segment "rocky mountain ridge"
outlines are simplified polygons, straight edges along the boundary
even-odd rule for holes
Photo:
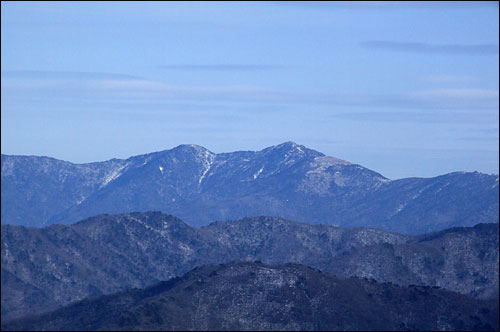
[[[421,286],[405,288],[356,278],[344,279],[303,266],[292,264],[273,266],[260,263],[234,263],[196,268],[185,275],[153,286],[85,300],[44,315],[28,317],[15,321],[2,322],[2,330],[229,330],[458,330],[499,330],[498,302],[473,299],[453,292]]]
[[[71,223],[97,214],[158,210],[178,216],[190,224],[200,226],[216,220],[230,220],[259,215],[273,215],[304,222],[350,226],[368,227],[413,234],[430,232],[456,226],[470,226],[482,222],[493,222],[499,219],[499,197],[498,176],[475,173],[456,172],[432,178],[410,178],[392,181],[377,173],[361,166],[328,156],[291,141],[259,151],[245,151],[215,154],[198,145],[181,145],[173,149],[131,157],[125,160],[116,159],[88,164],[75,164],[46,157],[2,155],[1,208],[2,223],[38,227],[55,223]]]
[[[295,263],[307,265],[342,276],[359,276],[407,286],[411,284],[437,286],[481,298],[496,298],[499,285],[498,224],[481,224],[474,227],[456,228],[426,235],[412,236],[365,228],[342,228],[333,226],[304,224],[274,217],[258,217],[226,222],[216,222],[201,228],[191,227],[175,217],[156,212],[94,216],[72,225],[54,225],[42,228],[2,225],[1,240],[2,278],[2,317],[11,318],[55,308],[88,297],[124,290],[132,287],[142,288],[159,281],[182,275],[194,267],[237,260],[252,261],[258,260],[271,264]]]

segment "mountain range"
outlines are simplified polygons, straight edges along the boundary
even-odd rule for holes
[[[481,299],[498,298],[499,278],[499,224],[479,224],[473,227],[459,227],[422,235],[406,235],[365,228],[344,228],[327,225],[314,225],[273,217],[255,217],[232,221],[218,221],[202,227],[193,227],[173,216],[155,212],[94,216],[71,225],[53,225],[41,228],[7,225],[1,227],[1,311],[3,320],[51,310],[88,297],[146,287],[157,282],[180,276],[196,267],[233,261],[261,261],[268,264],[298,263],[343,277],[357,276],[379,282],[388,282],[402,286],[417,285],[443,288]]]
[[[499,217],[499,193],[498,176],[478,173],[457,172],[431,178],[410,178],[391,180],[365,167],[332,157],[290,142],[260,150],[216,154],[198,145],[181,145],[173,149],[120,159],[84,164],[76,164],[47,157],[1,155],[1,224],[44,226],[56,223],[72,223],[88,217],[104,213],[112,214],[156,210],[175,215],[192,225],[201,226],[215,220],[233,220],[245,217],[263,215],[278,216],[302,222],[353,227],[369,227],[410,234],[421,234],[458,226],[470,226],[483,222],[497,222]]]
[[[310,330],[422,330],[426,331],[441,330],[499,330],[498,300],[478,300],[450,291],[419,286],[403,287],[356,278],[339,278],[304,266],[292,264],[274,266],[260,263],[235,262],[226,264],[197,268],[183,276],[159,283],[144,289],[134,289],[114,294],[87,299],[46,314],[2,323],[2,330],[150,330],[295,330],[299,331]]]

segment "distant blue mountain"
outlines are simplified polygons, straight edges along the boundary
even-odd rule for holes
[[[244,151],[216,154],[198,145],[181,145],[173,149],[121,159],[85,164],[75,164],[46,157],[1,155],[1,214],[2,224],[41,226],[57,223],[72,223],[87,217],[103,213],[124,213],[138,211],[158,210],[178,216],[190,224],[200,226],[215,220],[231,220],[249,216],[264,215],[278,216],[308,223],[319,223],[343,226],[361,226],[414,234],[436,231],[455,226],[471,226],[481,222],[499,222],[499,193],[498,176],[478,173],[456,172],[432,178],[409,178],[392,181],[373,171],[356,164],[328,156],[291,141],[259,151]]]

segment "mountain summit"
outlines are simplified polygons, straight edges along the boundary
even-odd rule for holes
[[[228,220],[257,215],[273,215],[310,223],[320,223],[344,226],[364,226],[409,233],[423,233],[455,226],[469,226],[481,222],[496,222],[499,216],[499,196],[498,177],[479,173],[452,173],[433,178],[411,178],[392,181],[378,173],[356,164],[329,156],[293,142],[287,142],[259,151],[243,151],[216,154],[198,145],[179,145],[173,149],[120,159],[84,164],[75,164],[46,157],[2,155],[1,208],[2,223],[37,226],[59,223],[71,223],[96,214],[156,210],[176,215],[192,225],[204,225],[214,220]]]

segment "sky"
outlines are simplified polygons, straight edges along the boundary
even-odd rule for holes
[[[1,1],[1,150],[3,154],[48,156],[77,163],[100,161],[169,149],[181,144],[198,144],[216,153],[243,150],[258,150],[288,141],[367,167],[391,179],[407,177],[432,177],[455,171],[477,171],[490,174],[499,174],[499,2],[314,2],[25,2]]]

